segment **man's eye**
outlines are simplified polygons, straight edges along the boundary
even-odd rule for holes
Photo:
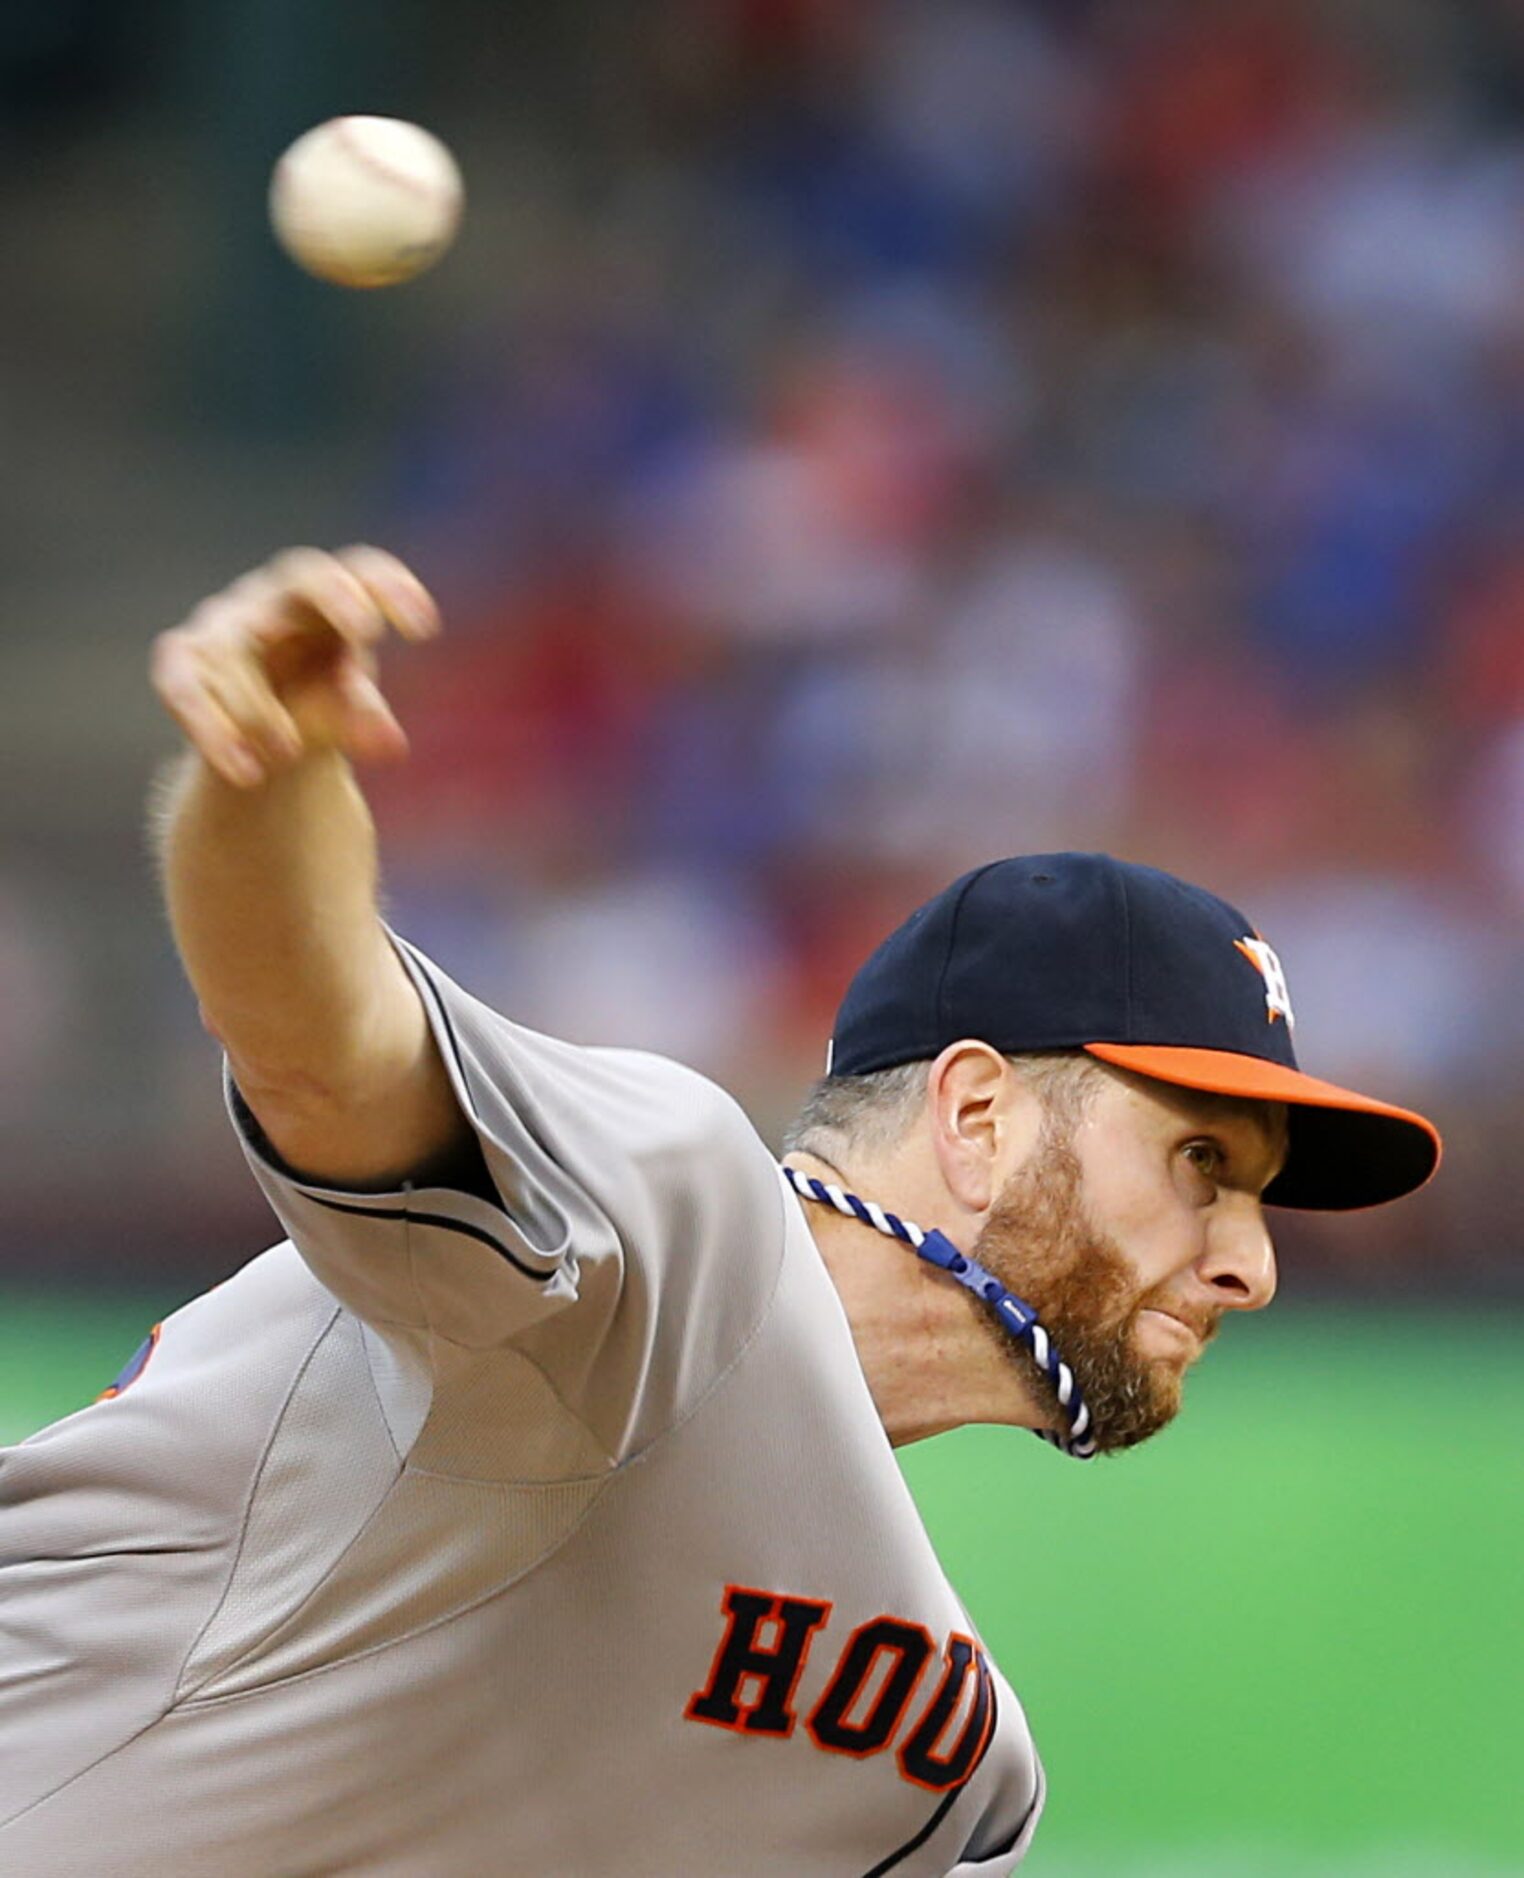
[[[1215,1179],[1221,1171],[1223,1157],[1220,1150],[1214,1143],[1207,1141],[1195,1141],[1187,1144],[1183,1152],[1200,1173],[1209,1178]]]

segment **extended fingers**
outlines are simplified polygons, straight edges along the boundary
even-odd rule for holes
[[[293,612],[304,609],[319,616],[347,643],[357,648],[374,644],[386,631],[388,617],[369,588],[338,557],[314,548],[298,548],[285,551],[252,577],[246,595],[235,588],[229,593],[251,606],[251,628],[258,643],[267,644],[289,631]]]
[[[343,714],[338,740],[348,755],[360,761],[386,761],[405,755],[408,747],[406,735],[372,675],[358,659],[346,660],[338,676],[338,690]]]
[[[439,611],[422,583],[399,559],[379,548],[355,545],[334,555],[312,547],[288,550],[199,605],[184,624],[159,636],[153,646],[152,680],[167,708],[208,763],[233,784],[252,787],[311,748],[336,746],[353,756],[372,759],[400,755],[407,749],[405,736],[373,679],[375,647],[391,628],[410,641],[432,638],[440,629]]]
[[[204,660],[202,683],[267,769],[295,762],[303,750],[303,737],[290,713],[278,697],[259,663],[236,647],[227,647]]]
[[[154,643],[151,664],[153,682],[161,699],[193,747],[222,778],[240,788],[254,787],[265,778],[265,765],[256,747],[243,733],[237,721],[208,682],[204,649],[189,630],[180,627],[160,634]]]
[[[358,544],[339,550],[334,558],[360,583],[401,636],[417,642],[435,637],[442,630],[438,607],[424,584],[400,559],[385,550],[366,544]]]

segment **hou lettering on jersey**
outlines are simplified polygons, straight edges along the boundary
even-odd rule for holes
[[[817,1749],[861,1759],[884,1752],[898,1739],[895,1760],[902,1779],[930,1791],[944,1794],[963,1786],[977,1770],[995,1730],[994,1682],[988,1659],[974,1638],[954,1631],[941,1647],[925,1626],[884,1613],[855,1628],[841,1649],[823,1691],[805,1719],[805,1733]],[[705,1686],[689,1700],[685,1718],[745,1735],[788,1739],[796,1728],[795,1694],[817,1638],[829,1626],[831,1603],[729,1584],[720,1603],[726,1622]],[[917,1704],[916,1697],[934,1660],[941,1666],[929,1693]]]

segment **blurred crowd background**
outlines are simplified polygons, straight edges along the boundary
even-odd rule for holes
[[[149,636],[286,542],[378,539],[410,557],[443,601],[450,637],[387,668],[414,756],[373,781],[393,920],[489,1002],[557,1034],[665,1049],[718,1075],[774,1132],[821,1063],[833,1007],[857,961],[921,896],[995,853],[1099,847],[1195,877],[1245,908],[1286,963],[1304,1067],[1433,1112],[1449,1136],[1447,1169],[1419,1200],[1366,1218],[1286,1222],[1288,1294],[1443,1299],[1524,1293],[1517,1159],[1524,1091],[1524,5],[1493,0],[558,0],[507,7],[484,0],[52,0],[0,11],[0,208],[8,234],[0,323],[0,1137],[6,1184],[0,1274],[221,1276],[269,1236],[220,1114],[215,1058],[167,948],[141,830],[154,765],[174,747],[142,677]],[[421,117],[457,148],[472,199],[460,247],[435,276],[391,294],[349,296],[298,276],[263,224],[264,177],[290,136],[352,109]]]

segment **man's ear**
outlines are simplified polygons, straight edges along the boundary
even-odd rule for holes
[[[927,1086],[927,1114],[932,1146],[943,1181],[956,1201],[972,1214],[987,1214],[1011,1173],[1036,1143],[1041,1124],[1041,1106],[1025,1079],[1017,1074],[1003,1055],[985,1042],[969,1039],[947,1046],[931,1065]]]

